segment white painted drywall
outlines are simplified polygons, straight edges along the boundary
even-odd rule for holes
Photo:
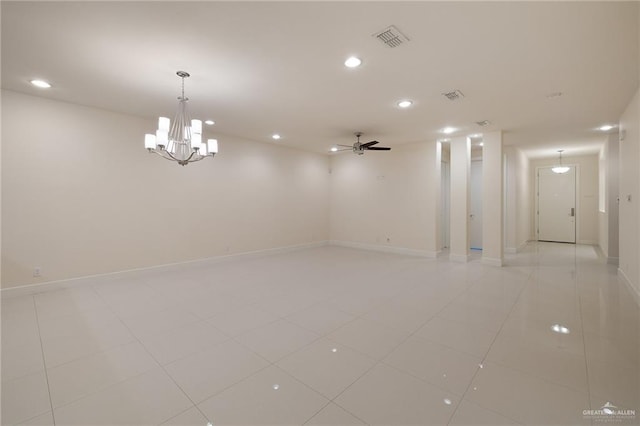
[[[2,98],[2,286],[7,287],[166,264],[258,250],[326,241],[329,235],[328,205],[329,199],[329,160],[327,156],[270,144],[219,136],[220,153],[214,158],[183,167],[147,152],[143,146],[143,135],[155,129],[155,121],[3,90]],[[33,278],[33,268],[42,267],[42,278]]]
[[[640,200],[640,170],[638,166],[640,162],[640,109],[639,92],[636,92],[620,119],[619,128],[620,134],[619,157],[619,194],[620,198],[619,211],[619,271],[623,277],[635,290],[640,297],[640,279],[639,272],[640,240],[639,213],[638,204]]]
[[[368,152],[361,156],[348,152],[331,155],[331,192],[330,199],[331,241],[353,243],[374,248],[393,248],[413,250],[424,255],[435,255],[440,249],[439,223],[441,191],[441,166],[440,145],[436,142],[421,142],[394,147],[390,152]]]

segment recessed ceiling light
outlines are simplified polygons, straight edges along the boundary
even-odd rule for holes
[[[482,136],[482,134],[478,133],[473,134],[469,135],[470,138],[481,138]]]
[[[444,401],[445,404],[447,405],[451,405],[452,403],[452,402],[449,398],[445,398]]]
[[[50,88],[51,86],[51,84],[43,80],[35,79],[30,81],[31,84],[39,88]]]
[[[272,137],[274,140],[278,140],[282,137],[278,134],[273,134]]]
[[[213,125],[216,123],[212,120],[207,120],[206,119],[205,124],[209,125]]]
[[[554,324],[551,328],[554,332],[562,334],[569,334],[570,332],[570,330],[566,327],[559,324]]]
[[[338,148],[334,146],[335,147],[331,147],[330,150],[332,152],[337,152],[338,150]]]
[[[604,125],[600,127],[599,126],[599,130],[604,131],[608,131],[614,128],[616,126],[612,125]]]
[[[411,106],[413,102],[410,100],[402,100],[398,102],[398,106],[401,108],[407,108]]]
[[[452,127],[446,127],[442,129],[441,132],[445,134],[449,134],[453,133],[458,130],[457,129]]]
[[[272,387],[273,390],[278,390],[279,388],[279,384],[274,384]]]
[[[344,65],[347,67],[351,68],[355,68],[361,65],[362,61],[362,60],[354,56],[352,56],[345,60]]]

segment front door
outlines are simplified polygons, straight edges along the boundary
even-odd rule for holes
[[[550,167],[538,168],[538,174],[538,240],[543,241],[576,243],[576,173],[575,166],[571,166],[568,172],[561,174],[554,173]]]

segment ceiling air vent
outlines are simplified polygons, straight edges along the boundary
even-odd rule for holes
[[[459,90],[458,91],[457,89],[452,91],[443,93],[441,94],[451,101],[455,101],[464,98],[464,94]]]
[[[487,120],[481,120],[483,121],[479,121],[475,122],[477,125],[483,127],[488,125],[491,123]]]
[[[397,47],[404,43],[410,41],[405,35],[401,33],[399,29],[392,25],[385,29],[373,35],[375,37],[387,46],[393,48]]]

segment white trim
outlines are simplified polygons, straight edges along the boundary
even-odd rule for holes
[[[1,289],[0,292],[1,297],[12,297],[35,294],[47,291],[55,290],[89,284],[93,284],[110,281],[121,278],[132,278],[143,274],[149,271],[162,272],[169,272],[181,269],[188,265],[194,266],[212,264],[233,260],[254,258],[263,256],[290,252],[304,249],[320,247],[328,245],[328,240],[290,246],[286,246],[213,257],[153,266],[86,276],[57,280],[34,284],[20,285]]]
[[[636,303],[640,306],[640,290],[634,288],[633,284],[631,282],[627,276],[622,269],[618,268],[618,275],[619,279],[625,283]]]
[[[529,242],[531,240],[525,240],[525,241],[521,243],[518,247],[515,248],[511,247],[507,247],[504,249],[505,253],[516,254],[522,251],[526,246]]]
[[[607,257],[607,264],[609,264],[617,266],[619,265],[619,258],[617,257]]]
[[[359,249],[373,251],[396,254],[430,258],[437,258],[439,251],[433,251],[413,249],[401,247],[377,245],[357,242],[338,240],[331,240],[327,243],[330,245],[342,247]]]
[[[462,263],[469,262],[471,259],[471,255],[469,254],[465,255],[455,254],[449,254],[449,260],[453,262],[464,262]]]
[[[500,258],[494,258],[482,257],[481,262],[486,265],[498,267],[502,267],[503,265],[503,260]]]

